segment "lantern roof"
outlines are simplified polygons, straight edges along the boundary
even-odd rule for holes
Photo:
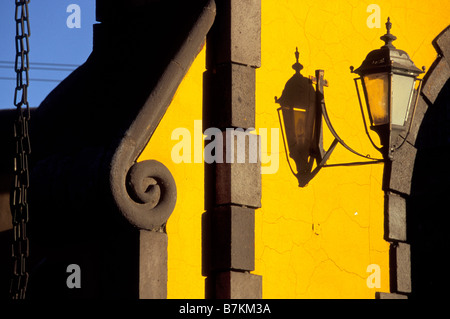
[[[387,33],[379,38],[385,42],[385,45],[378,49],[371,51],[363,62],[360,67],[355,70],[354,71],[352,66],[352,72],[356,73],[361,76],[368,74],[391,72],[398,74],[406,75],[415,77],[424,72],[424,71],[416,67],[414,63],[406,52],[398,49],[391,43],[397,39],[390,31],[392,26],[392,24],[389,17],[386,25]]]

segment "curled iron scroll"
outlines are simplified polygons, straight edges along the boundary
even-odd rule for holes
[[[142,228],[149,229],[153,229],[165,224],[174,209],[176,202],[177,192],[174,178],[168,169],[161,163],[155,160],[145,160],[147,161],[138,162],[133,165],[128,172],[126,182],[127,190],[131,200],[128,203],[130,210],[126,217],[134,224]]]
[[[170,60],[159,80],[131,125],[126,132],[112,158],[110,174],[110,186],[115,203],[124,217],[132,224],[140,228],[150,230],[158,230],[164,225],[174,209],[176,200],[176,188],[174,179],[168,169],[162,164],[153,160],[137,162],[137,159],[149,141],[169,106],[175,94],[177,89],[204,43],[206,36],[214,21],[216,12],[215,0],[206,0],[199,11],[196,19],[193,23],[178,50]]]

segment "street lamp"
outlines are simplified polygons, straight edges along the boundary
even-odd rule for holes
[[[347,145],[338,135],[334,129],[328,116],[325,104],[323,87],[327,85],[323,70],[317,70],[315,77],[306,78],[299,73],[304,67],[298,62],[299,56],[298,48],[295,53],[296,63],[292,66],[296,73],[287,82],[280,98],[275,97],[275,102],[279,104],[278,113],[286,154],[296,163],[297,173],[292,167],[288,158],[289,167],[298,180],[300,187],[304,187],[323,167],[361,165],[385,162],[391,159],[394,151],[402,146],[409,133],[421,88],[421,80],[416,77],[424,71],[417,68],[411,60],[406,52],[395,48],[391,43],[397,38],[390,33],[392,25],[389,18],[386,24],[387,33],[380,38],[386,43],[380,49],[370,52],[360,67],[355,70],[351,67],[352,72],[358,74],[359,78],[354,79],[356,87],[366,133],[374,147],[383,154],[383,159],[378,159],[359,153]],[[353,153],[366,159],[366,161],[328,165],[326,163],[332,152],[338,143]],[[377,146],[372,139],[367,128],[363,105],[358,84],[360,80],[370,121],[370,128],[378,134],[380,138],[381,147]],[[322,116],[335,139],[328,150],[324,151],[322,144]],[[402,133],[403,141],[397,146],[395,144]],[[312,86],[316,83],[316,89]],[[316,165],[313,169],[315,160]]]
[[[397,38],[390,33],[392,25],[389,18],[386,24],[387,33],[380,38],[386,43],[379,49],[371,51],[367,56],[360,67],[355,70],[351,66],[351,71],[359,75],[355,82],[361,108],[362,111],[363,109],[357,82],[359,80],[362,86],[369,117],[371,124],[370,128],[378,134],[380,138],[381,148],[376,147],[382,152],[384,156],[392,157],[392,153],[399,147],[394,144],[401,133],[406,133],[403,140],[406,140],[412,121],[412,116],[414,113],[421,87],[421,81],[417,78],[423,71],[416,67],[406,52],[395,48],[392,43]],[[418,88],[414,98],[415,87],[417,82],[419,82]]]

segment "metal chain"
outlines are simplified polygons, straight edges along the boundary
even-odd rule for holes
[[[26,261],[29,255],[29,240],[27,236],[26,228],[29,217],[27,195],[29,184],[28,158],[31,151],[28,130],[28,122],[30,118],[30,110],[27,98],[27,91],[29,83],[29,78],[28,74],[29,66],[29,45],[30,27],[28,17],[28,5],[30,0],[15,0],[15,11],[16,33],[15,41],[16,53],[15,61],[16,85],[14,96],[14,104],[17,109],[17,115],[14,124],[14,137],[16,149],[14,159],[14,186],[11,195],[11,209],[13,228],[13,242],[12,246],[13,272],[11,280],[10,295],[12,299],[25,299],[25,295],[27,287],[29,276],[26,265]]]

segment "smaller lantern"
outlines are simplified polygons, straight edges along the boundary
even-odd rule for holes
[[[361,81],[372,130],[378,134],[383,148],[379,148],[385,156],[387,151],[390,157],[395,147],[392,143],[395,142],[400,133],[407,131],[410,114],[414,113],[415,107],[420,90],[420,84],[419,86],[415,101],[413,102],[414,93],[416,85],[418,75],[424,72],[416,67],[406,52],[395,48],[391,43],[397,38],[390,33],[392,25],[389,18],[386,24],[387,33],[380,38],[385,41],[385,45],[378,49],[370,52],[360,67],[355,70],[351,67],[352,72],[357,74],[361,77],[355,80]],[[358,95],[360,96],[357,84]]]

